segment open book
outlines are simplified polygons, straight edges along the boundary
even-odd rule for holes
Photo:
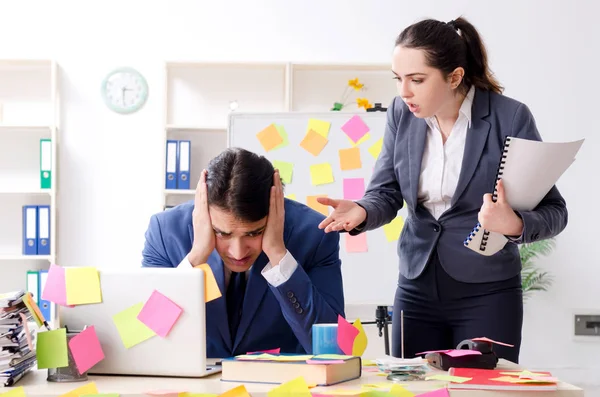
[[[583,139],[577,141],[560,143],[544,142],[512,137],[508,136],[505,140],[503,154],[497,170],[496,183],[502,178],[507,202],[511,205],[512,209],[518,211],[529,211],[535,208],[555,184],[560,177],[575,160],[575,156],[583,143]],[[501,250],[509,240],[504,235],[484,230],[478,223],[463,244],[470,249],[483,255],[490,256]],[[494,202],[497,198],[497,191],[495,188],[492,197]]]

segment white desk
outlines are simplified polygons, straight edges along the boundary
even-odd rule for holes
[[[47,370],[41,370],[30,373],[18,382],[16,386],[24,386],[27,397],[57,397],[89,382],[95,382],[99,393],[116,393],[124,397],[147,397],[146,393],[151,391],[168,389],[183,392],[220,394],[241,384],[229,382],[221,382],[219,373],[205,378],[177,378],[126,376],[88,376],[88,382],[64,383],[46,382]],[[362,378],[329,387],[318,387],[310,390],[314,393],[325,390],[354,389],[360,390],[362,384],[371,384],[390,383],[384,376],[377,376],[375,372],[363,372]],[[451,390],[449,394],[453,397],[470,397],[481,396],[508,397],[533,396],[532,392],[520,392],[512,391],[508,392],[471,390]],[[560,381],[558,390],[553,392],[544,392],[543,397],[584,397],[583,389]],[[445,386],[446,382],[440,381],[415,381],[405,383],[407,389],[416,394],[434,390]],[[275,387],[275,385],[257,383],[244,385],[252,397],[266,397],[268,391]],[[498,365],[498,369],[517,370],[521,367],[501,359]],[[0,388],[0,393],[9,390]]]

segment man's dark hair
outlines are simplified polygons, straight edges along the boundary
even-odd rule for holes
[[[273,184],[274,167],[267,158],[241,148],[228,148],[209,162],[207,176],[208,204],[232,213],[235,217],[247,222],[256,222],[267,216],[269,212],[270,198],[270,191]]]

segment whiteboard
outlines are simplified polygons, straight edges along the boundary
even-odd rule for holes
[[[296,112],[274,113],[234,113],[230,114],[228,130],[228,147],[240,147],[262,155],[272,161],[286,161],[294,164],[291,183],[285,185],[285,195],[294,194],[297,201],[306,204],[306,196],[324,194],[334,198],[343,198],[344,178],[364,178],[366,190],[376,160],[368,151],[384,134],[386,122],[386,112],[322,112],[306,113]],[[340,233],[340,256],[342,265],[345,299],[347,304],[373,304],[392,305],[396,289],[398,273],[397,240],[388,241],[382,228],[367,232],[367,252],[347,252],[346,245],[347,233]],[[362,142],[357,140],[362,165],[361,169],[347,170],[340,170],[339,149],[352,148],[356,144],[342,131],[342,126],[354,115],[359,116],[369,129],[368,135]],[[328,142],[316,157],[299,145],[307,133],[308,123],[312,119],[330,122]],[[266,151],[256,135],[272,124],[282,126],[287,134],[289,142],[287,146]],[[321,185],[312,185],[309,166],[328,162],[332,167],[334,182]],[[406,209],[402,208],[398,214],[406,220]]]

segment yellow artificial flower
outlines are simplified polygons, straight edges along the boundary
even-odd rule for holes
[[[363,88],[364,86],[364,84],[360,83],[358,78],[356,78],[348,81],[348,85],[353,88],[357,91]]]
[[[369,103],[369,100],[365,98],[357,98],[357,104],[359,108],[364,108],[365,110],[372,107],[372,105],[373,104]]]

